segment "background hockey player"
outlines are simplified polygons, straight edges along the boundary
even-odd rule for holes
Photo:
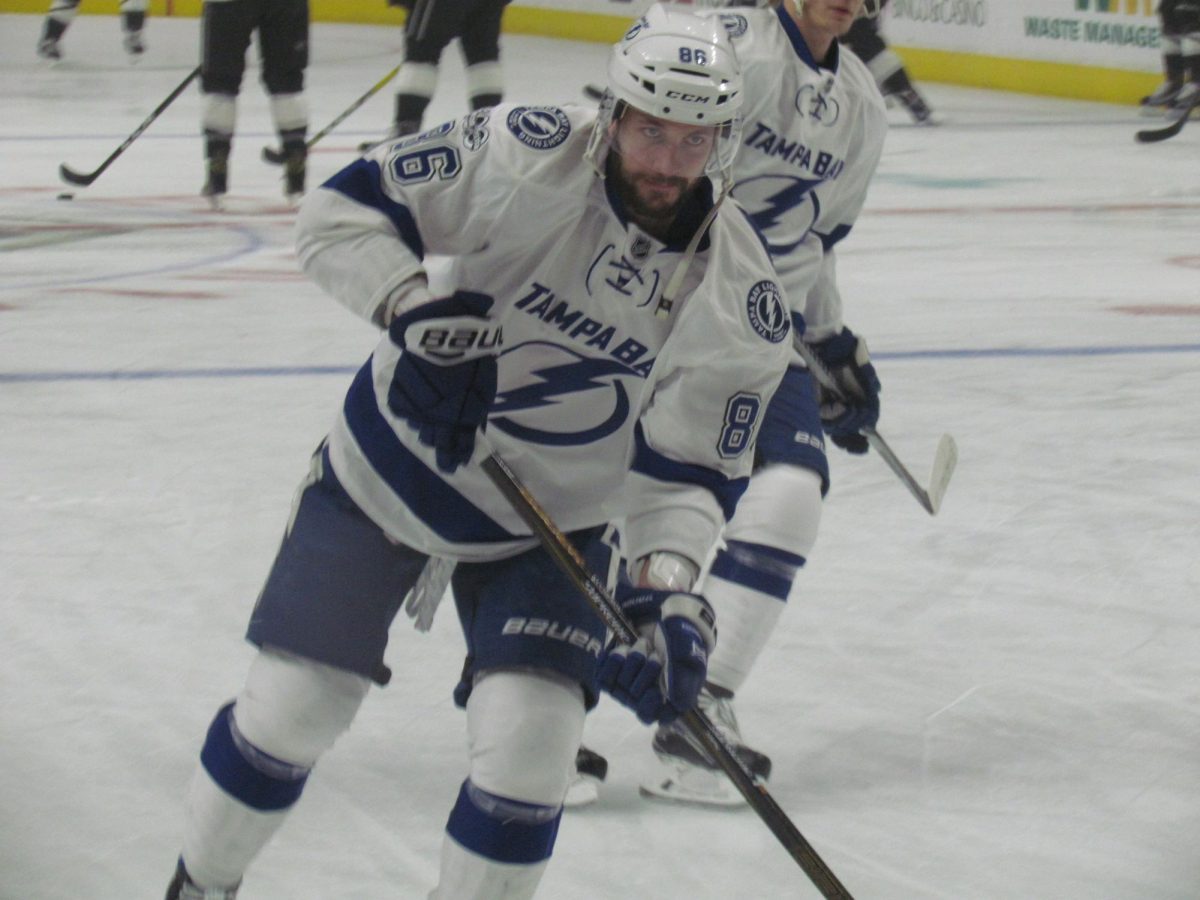
[[[388,139],[420,132],[424,113],[436,90],[440,60],[443,52],[454,39],[458,39],[464,62],[467,96],[470,110],[474,111],[497,105],[502,100],[504,84],[499,43],[503,10],[510,0],[389,0],[390,4],[406,7],[407,11],[403,65],[398,75],[393,122]],[[373,143],[367,143],[361,149],[368,150]]]
[[[237,100],[245,68],[245,57],[253,35],[257,32],[262,68],[262,80],[270,98],[271,113],[284,153],[284,195],[294,202],[304,193],[306,171],[308,111],[303,91],[309,44],[309,10],[307,0],[204,0],[201,27],[201,84],[203,95],[202,124],[205,141],[206,179],[202,192],[217,209],[228,190],[229,162],[237,114]]]
[[[430,555],[458,561],[452,585],[469,651],[455,699],[466,708],[470,768],[446,826],[437,897],[446,900],[531,897],[551,854],[584,717],[604,687],[647,722],[669,721],[697,701],[714,637],[708,603],[692,589],[701,562],[746,484],[757,423],[786,367],[794,330],[761,240],[740,210],[716,203],[705,170],[728,170],[736,147],[740,78],[725,31],[716,20],[656,8],[614,48],[612,98],[599,110],[504,105],[379,148],[346,168],[305,199],[298,222],[298,255],[316,283],[387,332],[350,387],[335,426],[316,454],[247,632],[260,649],[237,700],[219,711],[209,730],[190,793],[182,855],[168,898],[232,898],[242,874],[296,802],[313,765],[353,720],[372,681],[385,684],[387,628]],[[635,646],[604,646],[604,628],[478,465],[489,451],[477,433],[486,426],[486,437],[599,570],[610,520],[624,519],[623,550],[636,562],[617,595],[644,635]],[[426,252],[450,256],[451,295],[431,298],[421,258]]]
[[[1158,11],[1161,25],[1162,55],[1165,80],[1152,94],[1142,99],[1141,106],[1149,108],[1163,108],[1183,112],[1200,92],[1200,0],[1161,0]]]
[[[886,100],[892,99],[901,104],[917,124],[933,124],[932,111],[924,98],[914,85],[900,57],[887,46],[880,29],[880,16],[859,16],[844,37],[844,43],[865,62]],[[888,0],[882,0],[879,5],[881,10],[887,5]]]
[[[816,539],[829,473],[822,431],[847,452],[865,454],[869,445],[859,430],[878,421],[880,383],[863,341],[844,325],[835,267],[836,248],[854,226],[881,154],[887,127],[883,99],[864,63],[838,43],[858,15],[878,13],[861,0],[788,0],[777,8],[713,11],[726,24],[744,73],[743,141],[734,163],[735,196],[763,232],[790,306],[808,323],[804,339],[856,400],[849,407],[822,396],[818,413],[814,380],[797,357],[771,403],[757,441],[754,474],[702,586],[721,623],[721,640],[712,659],[700,706],[721,726],[751,769],[764,778],[770,773],[770,758],[743,743],[732,703],[777,624]],[[642,787],[651,794],[699,802],[742,803],[741,797],[680,729],[670,725],[658,728],[652,744],[666,771]]]
[[[80,0],[52,0],[49,12],[45,20],[37,48],[38,56],[53,63],[62,59],[60,41],[78,11]],[[122,45],[132,61],[136,61],[144,54],[145,48],[142,34],[149,0],[121,0],[119,6],[121,25],[123,36]]]

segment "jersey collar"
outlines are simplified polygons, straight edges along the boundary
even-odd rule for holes
[[[786,3],[780,3],[775,10],[785,34],[789,39],[796,53],[805,64],[815,71],[825,69],[837,74],[840,61],[840,45],[837,39],[832,42],[826,63],[819,63],[814,57],[798,27],[785,8]]]

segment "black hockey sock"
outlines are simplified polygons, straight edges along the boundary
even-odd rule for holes
[[[888,76],[880,85],[881,91],[884,95],[899,94],[905,91],[915,90],[905,69],[901,69]]]
[[[395,99],[395,114],[394,118],[397,135],[410,134],[419,131],[422,118],[431,98],[426,96],[402,93],[397,93]]]
[[[41,42],[55,42],[60,39],[67,29],[68,23],[52,17],[47,17],[45,21]]]
[[[1185,62],[1185,57],[1179,54],[1170,54],[1163,57],[1165,75],[1167,82],[1176,87],[1182,86],[1188,66],[1188,62],[1200,60],[1200,57],[1188,57]]]
[[[143,29],[146,15],[144,11],[130,11],[121,13],[123,30],[128,33],[138,33]]]
[[[472,111],[495,106],[501,102],[503,96],[499,93],[483,93],[474,95],[470,99],[470,105]]]

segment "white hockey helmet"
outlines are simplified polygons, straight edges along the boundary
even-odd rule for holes
[[[587,153],[598,166],[597,151],[607,141],[609,126],[628,106],[658,118],[686,124],[719,126],[718,141],[709,166],[727,178],[740,137],[739,110],[743,100],[741,71],[727,33],[719,17],[698,15],[677,7],[654,3],[613,48],[608,65],[609,82]]]

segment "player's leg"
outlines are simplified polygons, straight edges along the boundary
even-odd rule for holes
[[[500,57],[499,39],[503,10],[509,0],[478,0],[464,23],[460,37],[461,48],[466,66],[465,76],[468,100],[472,111],[494,106],[502,101],[504,86]]]
[[[796,578],[815,544],[822,508],[822,496],[828,485],[828,469],[812,378],[805,369],[790,368],[772,400],[757,439],[756,468],[735,513],[723,532],[723,546],[717,553],[700,587],[716,613],[720,636],[708,667],[708,680],[699,705],[731,742],[744,763],[763,781],[770,775],[770,758],[744,743],[734,708],[734,697],[747,679],[781,617]],[[666,771],[642,787],[645,793],[663,798],[724,805],[742,803],[741,797],[684,728],[666,725],[656,730],[653,746]]]
[[[352,722],[372,680],[383,685],[389,676],[382,662],[388,628],[407,589],[416,581],[426,556],[392,543],[344,494],[318,454],[311,475],[302,486],[280,550],[250,619],[247,637],[261,648],[235,701],[219,710],[208,731],[187,799],[183,847],[169,900],[188,898],[189,891],[208,890],[231,897],[245,871],[298,800],[312,767]]]
[[[80,0],[52,0],[50,9],[45,20],[37,48],[38,56],[51,62],[58,62],[62,57],[60,41],[76,14]]]
[[[245,67],[245,58],[254,24],[252,0],[225,0],[203,5],[201,23],[201,60],[202,126],[205,140],[206,180],[201,192],[217,207],[228,190],[228,170],[232,141],[236,125],[237,99]]]
[[[532,896],[552,855],[564,798],[582,733],[585,711],[596,704],[595,663],[604,639],[604,626],[540,547],[508,560],[485,564],[458,564],[453,580],[454,597],[468,645],[467,664],[454,698],[468,713],[470,769],[447,823],[438,886],[430,896],[439,900],[523,900]],[[595,530],[571,537],[592,561],[607,553]]]
[[[263,82],[270,97],[271,112],[284,155],[284,194],[294,202],[304,193],[306,172],[308,113],[307,103],[303,92],[305,71],[308,63],[309,31],[309,0],[272,0],[265,8],[258,26],[258,35],[263,65]]]
[[[1180,35],[1180,44],[1183,85],[1173,101],[1173,108],[1180,111],[1188,109],[1200,93],[1200,2],[1176,2],[1174,11],[1175,25]]]
[[[917,123],[927,123],[931,121],[932,111],[912,82],[899,56],[887,46],[879,32],[879,22],[874,19],[859,18],[853,24],[845,39],[853,51],[864,61],[885,98],[893,99],[903,105]]]
[[[463,22],[463,4],[457,0],[417,0],[406,22],[404,63],[397,77],[393,126],[389,136],[398,137],[420,131],[424,113],[435,92],[441,55],[447,45],[461,30]]]
[[[148,0],[121,0],[119,7],[123,37],[123,46],[132,61],[137,61],[145,51],[145,47],[142,35],[148,6]]]

